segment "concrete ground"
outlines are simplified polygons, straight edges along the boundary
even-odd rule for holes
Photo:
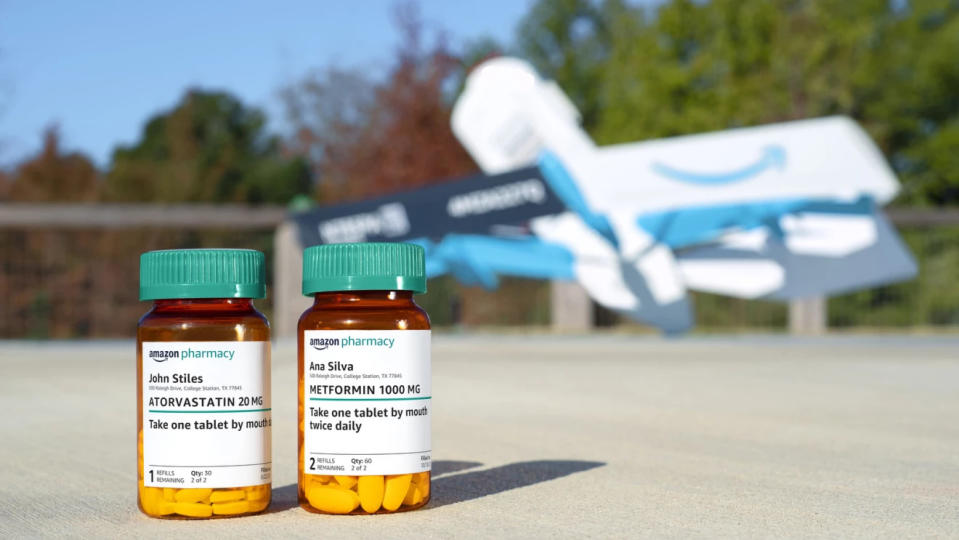
[[[267,514],[237,519],[194,522],[154,520],[139,514],[135,504],[135,370],[133,343],[0,343],[0,537],[387,537],[391,538],[456,537],[738,537],[959,536],[959,340],[952,338],[832,338],[800,341],[782,337],[661,339],[613,336],[493,336],[437,336],[434,341],[434,501],[423,510],[398,515],[324,516],[307,513],[295,505],[296,381],[293,344],[277,344],[273,355],[274,503]]]

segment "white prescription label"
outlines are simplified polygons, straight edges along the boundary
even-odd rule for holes
[[[146,486],[182,488],[225,488],[266,484],[271,482],[271,445],[270,342],[228,342],[143,342],[142,350],[143,479]]]
[[[429,330],[353,331],[305,331],[303,344],[304,404],[304,471],[308,474],[370,475],[403,474],[431,470],[431,371]]]

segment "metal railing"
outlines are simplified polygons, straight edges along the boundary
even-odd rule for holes
[[[298,240],[285,208],[278,206],[194,205],[0,204],[0,338],[57,338],[129,336],[146,306],[137,300],[138,254],[151,249],[202,247],[242,247],[266,251],[269,297],[258,305],[272,318],[277,335],[290,334],[308,300],[299,295],[300,250]],[[791,305],[694,294],[698,331],[791,331],[795,333],[816,333],[828,329],[906,329],[959,328],[959,210],[890,209],[888,213],[920,263],[920,276],[912,281],[831,298],[795,302]],[[586,330],[594,324],[632,326],[602,309],[597,312],[577,285],[506,279],[500,290],[490,292],[459,286],[450,277],[431,281],[431,292],[420,299],[427,305],[437,326],[461,323],[474,326],[548,325],[569,330]]]

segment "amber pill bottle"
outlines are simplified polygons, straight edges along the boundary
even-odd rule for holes
[[[315,246],[305,249],[303,265],[303,294],[314,297],[314,303],[299,319],[298,332],[299,433],[298,496],[301,507],[312,512],[335,514],[374,514],[412,510],[424,506],[430,498],[431,439],[430,321],[425,311],[414,302],[412,294],[426,291],[424,251],[419,245],[399,243],[358,243]]]
[[[253,305],[253,299],[265,297],[264,254],[253,250],[201,249],[144,252],[140,262],[140,299],[154,301],[151,310],[140,319],[137,332],[137,406],[138,506],[143,513],[156,518],[195,519],[239,516],[261,512],[271,503],[271,467],[270,330],[267,320]]]

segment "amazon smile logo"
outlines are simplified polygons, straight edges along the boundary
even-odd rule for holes
[[[150,350],[148,356],[149,358],[156,362],[164,362],[172,358],[180,358],[179,351],[173,350]]]
[[[786,163],[786,149],[776,144],[764,147],[758,160],[753,163],[731,171],[708,172],[688,171],[657,162],[651,165],[652,170],[659,175],[675,181],[698,185],[712,186],[721,185],[744,181],[759,175],[769,169],[784,170]]]
[[[319,351],[326,350],[330,346],[339,346],[340,342],[339,338],[311,338],[309,342],[310,346]]]

